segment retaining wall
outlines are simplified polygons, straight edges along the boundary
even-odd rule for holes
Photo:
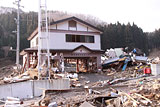
[[[70,83],[69,79],[58,79],[56,80],[33,80],[22,82],[8,84],[0,85],[0,99],[6,99],[6,97],[16,97],[21,99],[24,98],[31,98],[35,96],[40,96],[42,93],[42,89],[50,89],[61,90],[70,89]]]

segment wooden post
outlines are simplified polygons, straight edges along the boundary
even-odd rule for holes
[[[30,54],[29,52],[28,64],[28,68],[30,68],[30,63],[31,57],[30,59]]]
[[[77,67],[77,72],[79,72],[79,59],[77,59],[77,65],[76,63]]]
[[[24,71],[26,67],[27,61],[27,56],[25,59],[24,67],[23,65],[22,72],[20,73],[24,73]]]

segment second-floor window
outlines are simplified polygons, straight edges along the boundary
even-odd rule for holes
[[[70,21],[69,22],[69,27],[76,27],[76,23],[77,25],[76,21],[72,20]]]
[[[88,43],[94,43],[94,36],[82,35],[78,35],[66,34],[66,42],[75,42]]]

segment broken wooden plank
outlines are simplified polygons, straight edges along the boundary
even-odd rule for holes
[[[119,95],[124,95],[128,97],[130,99],[137,104],[139,104],[139,102],[137,101],[132,97],[128,94],[124,92],[119,92]]]
[[[134,94],[142,98],[151,103],[153,102],[149,99],[139,94],[135,93]]]

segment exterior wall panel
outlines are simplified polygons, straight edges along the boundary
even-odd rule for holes
[[[66,33],[50,32],[50,37],[49,48],[52,49],[73,49],[81,45],[83,45],[91,49],[92,49],[100,50],[101,49],[100,42],[100,35],[91,35],[94,36],[95,43],[80,43],[70,42],[66,42]],[[56,29],[56,28],[60,30],[69,30],[68,26],[68,22],[66,21],[67,22],[60,23],[56,25],[51,26],[51,29]],[[90,27],[86,28],[88,27],[77,22],[77,31],[86,31],[87,33],[87,28],[89,32],[93,31],[94,32]],[[38,37],[38,33],[30,42],[30,47],[34,47],[38,46],[36,44],[36,38]],[[46,47],[47,43],[44,39],[43,42],[43,43],[41,47],[44,48]],[[44,36],[44,34],[42,31],[42,36]],[[69,33],[72,34],[77,34],[75,33]],[[80,35],[79,33],[76,35]],[[85,34],[82,34],[82,35],[86,35]],[[90,34],[86,34],[87,35],[88,35]]]
[[[87,31],[87,27],[79,23],[77,23],[77,31]]]
[[[36,47],[37,46],[36,43],[36,38],[38,37],[38,33],[30,42],[30,47]]]
[[[100,35],[94,35],[95,43],[82,43],[70,42],[66,42],[66,37],[65,33],[51,33],[50,40],[50,49],[73,49],[81,45],[83,45],[91,49],[100,50],[101,49],[100,44]],[[45,43],[44,45],[46,45]]]
[[[57,29],[66,30],[68,30],[68,22],[65,22],[57,24]]]

